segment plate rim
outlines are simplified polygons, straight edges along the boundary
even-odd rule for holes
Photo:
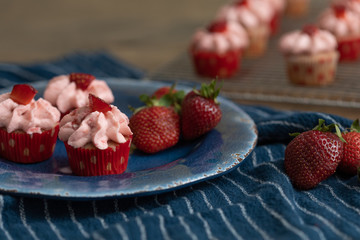
[[[12,195],[46,198],[73,200],[91,200],[115,198],[132,197],[151,195],[170,191],[189,186],[200,182],[218,177],[227,173],[235,169],[243,162],[254,149],[258,140],[258,131],[255,123],[251,117],[235,103],[220,94],[219,98],[219,102],[227,105],[237,112],[241,113],[242,116],[250,126],[250,132],[253,134],[251,147],[246,150],[246,152],[241,154],[242,156],[237,155],[237,153],[233,153],[233,156],[228,156],[229,158],[233,158],[232,165],[230,165],[224,170],[219,170],[208,175],[204,174],[201,177],[189,179],[186,181],[182,180],[181,183],[174,183],[164,188],[159,188],[134,192],[135,191],[126,193],[122,192],[117,192],[117,194],[107,193],[100,194],[102,193],[91,194],[91,196],[75,195],[67,193],[61,194],[41,192],[23,191],[18,191],[15,186],[13,189],[3,187],[2,182],[0,182],[0,192]],[[148,79],[139,80],[127,78],[102,78],[109,84],[121,85],[128,84],[132,85],[145,84],[153,84],[158,87],[162,85],[169,85],[169,82],[155,81]],[[39,81],[28,83],[37,88],[45,88],[48,81]],[[187,84],[178,83],[177,87],[181,89],[192,90]],[[11,87],[0,89],[0,94],[8,92]],[[96,177],[78,177],[81,178],[90,178],[94,179]],[[173,182],[180,179],[178,178],[171,181]],[[60,175],[55,173],[49,175]],[[107,175],[110,177],[115,175]],[[42,95],[37,97],[43,97]],[[77,177],[76,175],[71,177]],[[177,159],[172,162],[179,160]]]

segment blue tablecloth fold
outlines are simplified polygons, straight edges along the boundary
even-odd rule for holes
[[[338,116],[312,112],[297,112],[281,111],[259,106],[239,106],[256,121],[259,134],[258,144],[250,156],[243,161],[240,167],[223,176],[174,191],[151,196],[91,201],[71,201],[18,197],[0,194],[0,239],[162,239],[337,239],[360,239],[360,186],[356,177],[344,178],[335,174],[314,189],[307,191],[298,191],[294,189],[284,171],[284,151],[290,138],[288,133],[311,129],[317,123],[319,118],[325,119],[328,124],[334,122],[339,123],[342,130],[350,126],[351,120]],[[75,71],[89,72],[99,76],[141,78],[143,74],[135,68],[116,60],[107,54],[98,53],[84,55],[76,54],[54,62],[23,67],[24,66],[0,64],[0,81],[3,86],[17,82],[42,80],[57,74]]]

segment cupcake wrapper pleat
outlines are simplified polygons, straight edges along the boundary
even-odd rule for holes
[[[0,152],[2,157],[11,161],[21,163],[31,163],[40,162],[50,158],[54,151],[56,143],[59,130],[59,124],[55,128],[45,131],[41,133],[28,134],[24,132],[15,132],[9,133],[3,128],[0,129]]]
[[[113,147],[109,147],[106,149],[102,150],[95,148],[86,148],[82,147],[78,148],[75,148],[69,145],[65,142],[66,149],[70,166],[74,174],[81,176],[97,176],[104,175],[121,174],[126,170],[128,162],[130,148],[131,142],[131,137],[124,143],[118,144]]]

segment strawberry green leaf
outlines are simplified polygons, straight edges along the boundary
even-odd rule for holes
[[[352,124],[350,130],[350,131],[355,132],[360,132],[360,128],[359,119],[356,119]]]

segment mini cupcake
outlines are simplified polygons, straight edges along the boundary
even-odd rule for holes
[[[251,58],[255,58],[263,55],[267,49],[267,45],[270,32],[270,28],[269,27],[271,19],[273,16],[273,11],[271,7],[264,7],[265,1],[258,5],[254,3],[261,3],[257,0],[255,1],[241,0],[226,5],[220,9],[215,19],[222,20],[235,21],[241,24],[245,29],[248,34],[249,38],[249,44],[245,51],[244,56]]]
[[[287,0],[285,10],[285,15],[291,17],[301,17],[307,14],[309,8],[310,0]]]
[[[330,8],[326,9],[320,16],[318,22],[319,27],[323,29],[327,30],[334,34],[337,40],[338,46],[338,50],[340,54],[340,61],[356,61],[360,56],[360,16],[354,12],[349,10],[342,4],[335,4]]]
[[[201,76],[212,78],[229,78],[235,74],[239,70],[241,61],[242,51],[248,44],[248,36],[244,29],[238,23],[231,21],[217,21],[209,25],[207,29],[198,30],[194,35],[190,47],[190,53],[192,57],[194,67],[196,72]]]
[[[81,176],[94,176],[116,174],[122,173],[126,170],[132,137],[132,132],[128,126],[129,120],[127,116],[119,110],[116,106],[110,105],[94,95],[89,94],[89,105],[75,109],[61,119],[60,124],[59,139],[64,142],[71,168],[74,174]]]
[[[105,81],[100,80],[96,79],[93,75],[82,73],[72,73],[68,75],[63,75],[57,76],[51,79],[48,84],[45,90],[44,94],[44,98],[49,101],[52,105],[57,107],[62,114],[62,116],[74,109],[88,105],[88,98],[89,92],[109,103],[111,103],[115,100],[111,90],[108,86]]]
[[[51,157],[55,148],[59,127],[60,112],[47,101],[41,98],[36,101],[33,99],[37,92],[34,88],[26,84],[19,84],[14,86],[11,92],[0,95],[0,110],[1,114],[0,119],[0,152],[2,157],[14,162],[21,163],[33,163],[43,161]]]
[[[288,78],[292,83],[302,85],[310,85],[317,86],[330,84],[334,81],[334,77],[338,60],[338,53],[336,50],[337,45],[336,38],[329,32],[325,30],[322,30],[313,25],[307,25],[302,28],[304,29],[290,32],[281,37],[279,46],[281,51],[284,55],[286,61],[286,65]]]

